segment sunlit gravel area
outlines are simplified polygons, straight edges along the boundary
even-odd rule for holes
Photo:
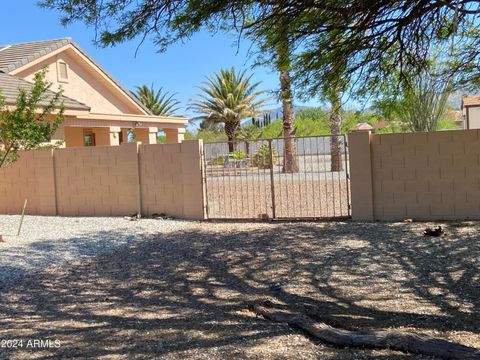
[[[0,242],[0,287],[5,284],[14,281],[23,276],[26,272],[45,268],[51,265],[59,265],[84,258],[114,253],[120,248],[131,245],[149,235],[176,231],[184,227],[188,222],[174,220],[152,219],[143,219],[139,221],[131,221],[121,217],[78,217],[74,218],[62,217],[25,216],[20,236],[16,236],[21,216],[0,215],[0,234],[3,238],[3,242]]]

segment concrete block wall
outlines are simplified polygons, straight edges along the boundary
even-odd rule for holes
[[[149,215],[163,213],[189,219],[204,219],[203,188],[201,176],[201,153],[199,148],[202,144],[196,141],[185,141],[181,143],[159,145],[139,145],[139,152],[141,187],[142,213]]]
[[[423,220],[480,219],[480,134],[478,130],[454,130],[436,132],[374,135],[367,133],[349,135],[349,142],[352,200],[352,218],[359,220],[401,220],[409,218]]]
[[[65,216],[116,216],[136,213],[138,208],[137,203],[138,184],[137,143],[128,143],[121,146],[87,147],[68,148],[55,150],[54,155],[57,195],[57,205],[58,215]]]
[[[185,219],[204,219],[203,187],[201,175],[201,141],[187,141],[181,144],[167,144],[142,145],[135,143],[126,143],[119,146],[107,146],[67,148],[52,150],[24,152],[18,161],[0,169],[0,214],[18,214],[25,199],[29,200],[27,213],[39,215],[83,216],[118,216],[136,213],[140,207],[144,215],[163,213]]]
[[[39,215],[56,215],[56,210],[54,176],[54,168],[52,150],[41,150],[41,151],[22,152],[18,161],[5,167],[0,168],[0,213],[5,214],[19,214],[26,198],[28,200],[28,213]]]

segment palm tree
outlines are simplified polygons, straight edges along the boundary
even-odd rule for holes
[[[218,124],[224,124],[224,129],[228,139],[229,149],[230,152],[235,151],[236,146],[235,139],[236,133],[240,126],[240,121],[245,118],[255,116],[262,112],[262,107],[266,106],[266,100],[258,98],[266,92],[257,89],[261,82],[252,83],[251,79],[253,75],[246,75],[245,71],[237,73],[233,67],[229,70],[223,69],[209,77],[202,85],[198,87],[202,92],[197,99],[191,101],[190,109],[200,115],[193,120],[201,120],[207,123]]]
[[[237,133],[236,138],[245,141],[245,148],[246,156],[250,158],[250,142],[248,141],[255,140],[256,140],[260,138],[262,134],[262,130],[257,126],[253,124],[248,124],[250,125],[242,125]]]
[[[171,94],[167,92],[164,92],[162,87],[155,91],[153,84],[149,88],[147,85],[137,86],[135,88],[135,92],[132,93],[151,111],[153,115],[162,116],[168,116],[172,115],[179,110],[179,106],[180,102],[173,97],[177,94]]]

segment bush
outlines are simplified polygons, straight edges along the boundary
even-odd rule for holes
[[[267,144],[263,144],[262,146],[257,149],[254,153],[252,157],[252,165],[257,167],[261,169],[265,169],[270,168],[270,152],[269,145]],[[274,166],[278,161],[279,157],[277,150],[273,148],[272,151],[273,158],[272,160]]]
[[[230,159],[239,160],[244,159],[246,158],[246,154],[242,151],[236,151],[232,152],[227,155],[222,155],[217,157],[213,159],[208,162],[209,165],[224,165],[227,157]]]
[[[246,154],[242,151],[235,151],[228,154],[229,158],[237,160],[240,160],[246,158]]]
[[[211,165],[223,165],[225,160],[225,156],[219,156],[215,158],[208,161],[208,164]]]

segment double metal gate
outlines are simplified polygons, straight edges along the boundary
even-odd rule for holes
[[[348,154],[345,136],[318,136],[316,137],[304,137],[250,140],[246,141],[205,143],[203,157],[204,161],[203,174],[206,196],[206,211],[208,219],[310,219],[350,217],[349,179],[348,174]]]

